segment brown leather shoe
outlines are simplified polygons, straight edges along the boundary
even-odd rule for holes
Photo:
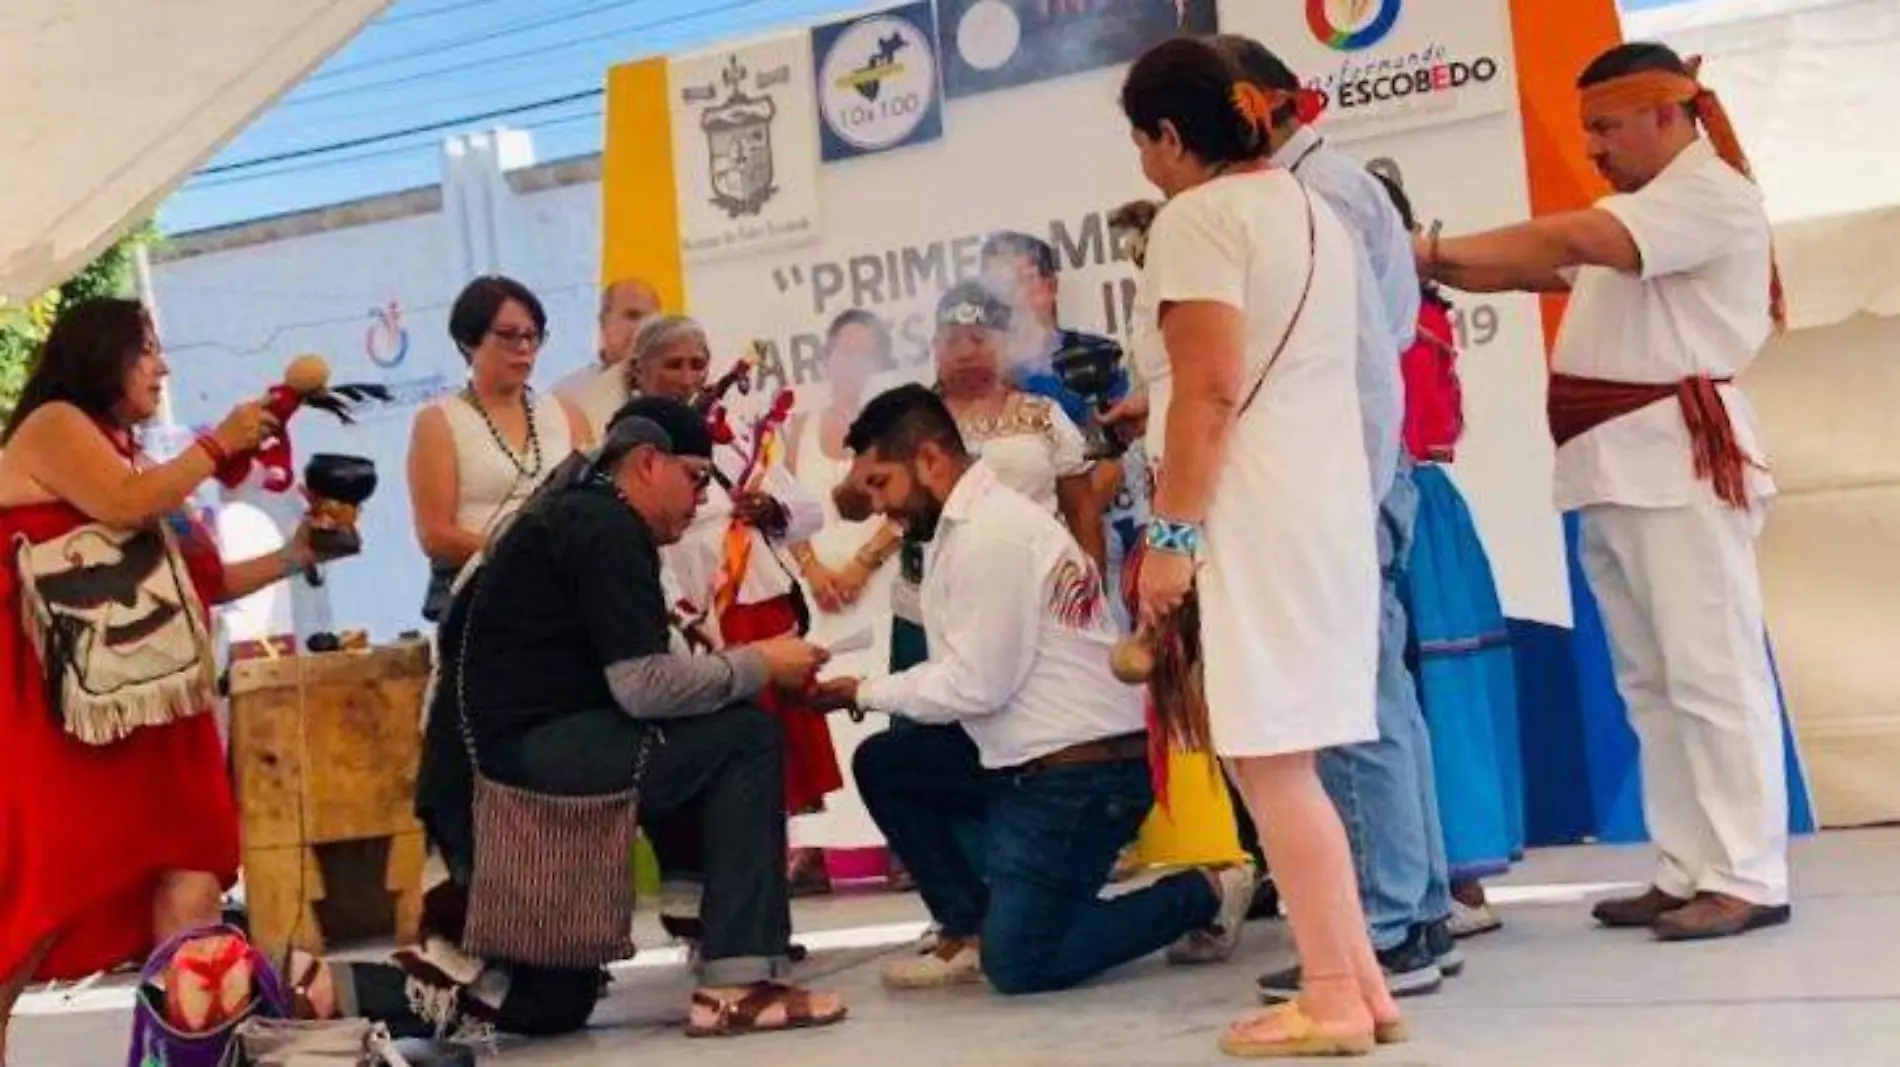
[[[1690,904],[1690,900],[1672,896],[1652,886],[1639,896],[1608,899],[1600,902],[1592,909],[1592,916],[1604,926],[1614,928],[1637,928],[1653,926],[1662,916]]]
[[[1662,941],[1685,941],[1721,938],[1738,935],[1758,928],[1784,924],[1791,918],[1791,907],[1787,905],[1771,906],[1755,904],[1726,894],[1704,892],[1700,894],[1690,903],[1658,918],[1654,925],[1656,936]]]

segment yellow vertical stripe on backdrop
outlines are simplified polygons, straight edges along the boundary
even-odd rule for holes
[[[607,79],[604,152],[602,167],[602,227],[601,284],[637,277],[653,285],[665,310],[676,313],[685,311],[686,297],[671,125],[668,62],[665,56],[611,67]]]

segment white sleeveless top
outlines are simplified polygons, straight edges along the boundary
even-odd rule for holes
[[[484,417],[461,392],[437,401],[435,406],[444,413],[454,443],[458,482],[456,524],[467,531],[486,535],[493,525],[521,504],[574,448],[570,426],[560,400],[552,395],[534,395],[530,416],[540,455],[538,465],[532,449],[512,457],[490,429]]]

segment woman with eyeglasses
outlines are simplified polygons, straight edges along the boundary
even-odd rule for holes
[[[433,622],[446,605],[448,592],[458,570],[483,547],[493,529],[528,497],[569,453],[592,445],[592,434],[579,410],[564,399],[536,394],[528,384],[547,333],[545,312],[538,298],[520,282],[494,274],[474,279],[458,296],[449,314],[449,334],[470,368],[465,388],[424,409],[416,419],[408,461],[408,478],[417,537],[431,564],[431,578],[422,613]]]

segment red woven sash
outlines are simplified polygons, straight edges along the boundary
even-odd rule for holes
[[[1745,469],[1753,463],[1736,440],[1732,423],[1718,387],[1733,379],[1698,376],[1667,384],[1628,383],[1557,374],[1550,379],[1547,407],[1552,437],[1559,447],[1600,425],[1672,397],[1679,402],[1690,435],[1696,477],[1710,481],[1719,498],[1733,507],[1747,508]]]

